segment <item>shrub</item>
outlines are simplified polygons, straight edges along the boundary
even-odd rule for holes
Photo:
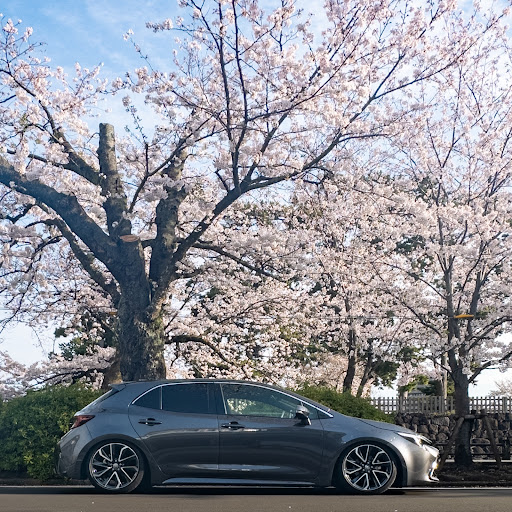
[[[15,398],[2,404],[0,408],[0,470],[12,472],[26,473],[31,477],[43,480],[50,478],[54,473],[54,451],[58,441],[69,429],[71,420],[75,412],[79,410],[103,393],[76,385],[68,387],[56,386],[28,392],[25,396]]]
[[[367,399],[353,396],[349,392],[341,393],[332,388],[321,386],[314,386],[306,385],[297,390],[297,393],[320,403],[338,412],[354,417],[382,421],[390,423],[394,423],[394,418],[386,414],[373,406]]]

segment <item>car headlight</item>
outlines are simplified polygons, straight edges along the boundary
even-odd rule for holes
[[[421,447],[431,446],[432,442],[426,437],[420,434],[404,432],[397,432],[397,434],[411,442]]]
[[[397,432],[397,434],[411,442],[422,448],[436,461],[439,456],[439,450],[433,446],[432,441],[423,435],[411,432]],[[432,471],[438,466],[435,462],[432,467]]]

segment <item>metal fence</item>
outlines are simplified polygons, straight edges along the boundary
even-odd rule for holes
[[[444,398],[439,396],[416,396],[404,398],[392,398],[380,397],[371,399],[371,404],[386,413],[390,414],[399,412],[408,413],[423,413],[427,414],[442,413],[449,414],[455,412],[455,405],[453,397]],[[512,412],[512,397],[470,397],[470,409],[478,411],[485,410],[489,413],[495,413]]]

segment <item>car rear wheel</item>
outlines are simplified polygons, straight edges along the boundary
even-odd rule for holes
[[[335,483],[340,491],[359,494],[379,494],[385,492],[394,483],[397,473],[396,466],[392,455],[389,450],[377,444],[369,442],[367,443],[361,443],[351,447],[342,454],[336,466]]]
[[[111,493],[127,493],[136,489],[143,482],[145,470],[144,459],[140,450],[133,446],[124,442],[116,441],[108,441],[96,446],[91,452],[88,461],[87,468],[89,480],[97,488],[103,491]]]

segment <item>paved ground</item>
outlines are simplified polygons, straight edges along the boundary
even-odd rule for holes
[[[91,487],[24,487],[6,486],[0,488],[0,511],[5,512],[201,512],[426,512],[510,512],[512,508],[512,488],[448,489],[409,489],[405,491],[392,491],[380,496],[347,496],[335,494],[335,490],[246,488],[225,487],[221,488],[158,488],[147,494],[108,496],[99,494]]]

